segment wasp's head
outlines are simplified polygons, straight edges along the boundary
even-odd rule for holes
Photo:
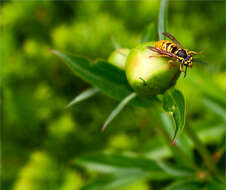
[[[193,57],[190,55],[188,55],[184,60],[184,65],[189,66],[187,67],[192,67],[193,61]]]

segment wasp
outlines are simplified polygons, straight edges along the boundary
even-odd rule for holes
[[[180,71],[183,72],[184,72],[184,78],[186,75],[187,71],[187,67],[192,67],[193,61],[192,53],[197,55],[203,53],[201,52],[190,51],[186,49],[178,42],[174,36],[166,32],[163,32],[162,34],[172,40],[173,42],[166,40],[161,40],[156,42],[154,47],[149,46],[148,48],[152,51],[159,53],[161,55],[153,56],[149,56],[151,57],[155,57],[164,56],[172,58],[174,60],[170,60],[167,62],[171,63],[175,61],[181,62],[180,63]],[[183,69],[183,65],[184,66],[186,67],[184,71]]]

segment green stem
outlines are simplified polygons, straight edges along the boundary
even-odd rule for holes
[[[164,40],[165,38],[163,34],[161,33],[166,32],[167,18],[168,1],[169,0],[162,0],[160,4],[159,16],[158,21],[158,30],[159,40]]]
[[[195,145],[195,147],[201,156],[204,161],[205,164],[208,169],[209,169],[210,173],[214,174],[217,179],[223,183],[225,183],[225,179],[223,178],[222,177],[217,170],[216,165],[210,153],[209,152],[200,140],[196,134],[190,126],[187,126],[185,129],[185,130],[187,134],[191,139]]]
[[[216,174],[217,171],[216,168],[214,161],[211,156],[207,149],[206,148],[200,140],[196,134],[190,126],[186,126],[188,127],[185,127],[185,130],[187,134],[193,142],[195,145],[195,147],[204,161],[204,162],[206,166],[210,171],[211,172]]]

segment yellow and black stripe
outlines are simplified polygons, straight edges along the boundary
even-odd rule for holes
[[[155,47],[167,52],[171,53],[176,54],[176,52],[180,49],[182,48],[178,48],[177,44],[171,42],[167,40],[161,40],[155,43]]]
[[[185,76],[186,76],[187,67],[192,67],[193,62],[193,58],[191,54],[201,54],[194,51],[189,51],[182,46],[175,38],[174,36],[166,32],[163,32],[162,34],[170,39],[173,42],[166,40],[162,40],[158,41],[155,43],[155,47],[149,46],[148,48],[152,51],[158,53],[162,56],[165,56],[170,57],[175,60],[180,62],[180,71],[185,73],[184,77]],[[184,64],[186,67],[185,72],[183,69]],[[156,57],[154,56],[149,56],[152,57]]]
[[[162,50],[175,55],[179,60],[184,61],[184,60],[188,55],[186,50],[179,47],[178,46],[176,43],[173,43],[167,40],[161,40],[155,43],[155,47],[160,49],[161,50]],[[187,64],[187,62],[184,62],[184,64]]]

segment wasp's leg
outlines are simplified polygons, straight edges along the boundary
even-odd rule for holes
[[[170,56],[161,54],[159,55],[149,56],[149,58],[158,57],[162,57],[163,56],[168,57]]]
[[[192,51],[187,52],[190,54],[194,54],[198,55],[204,53],[202,51],[198,52]]]
[[[170,69],[173,67],[177,67],[178,66],[177,62],[176,64],[174,63],[178,60],[169,60],[168,63],[170,63],[169,68]]]
[[[180,71],[183,72],[184,72],[183,67],[184,64],[182,62],[180,65]]]
[[[186,66],[184,74],[184,79],[186,76],[188,65],[184,65]]]
[[[175,60],[168,60],[168,63],[172,63],[176,61]]]
[[[147,86],[147,84],[145,80],[141,77],[138,78],[143,82],[144,87],[145,86]]]

